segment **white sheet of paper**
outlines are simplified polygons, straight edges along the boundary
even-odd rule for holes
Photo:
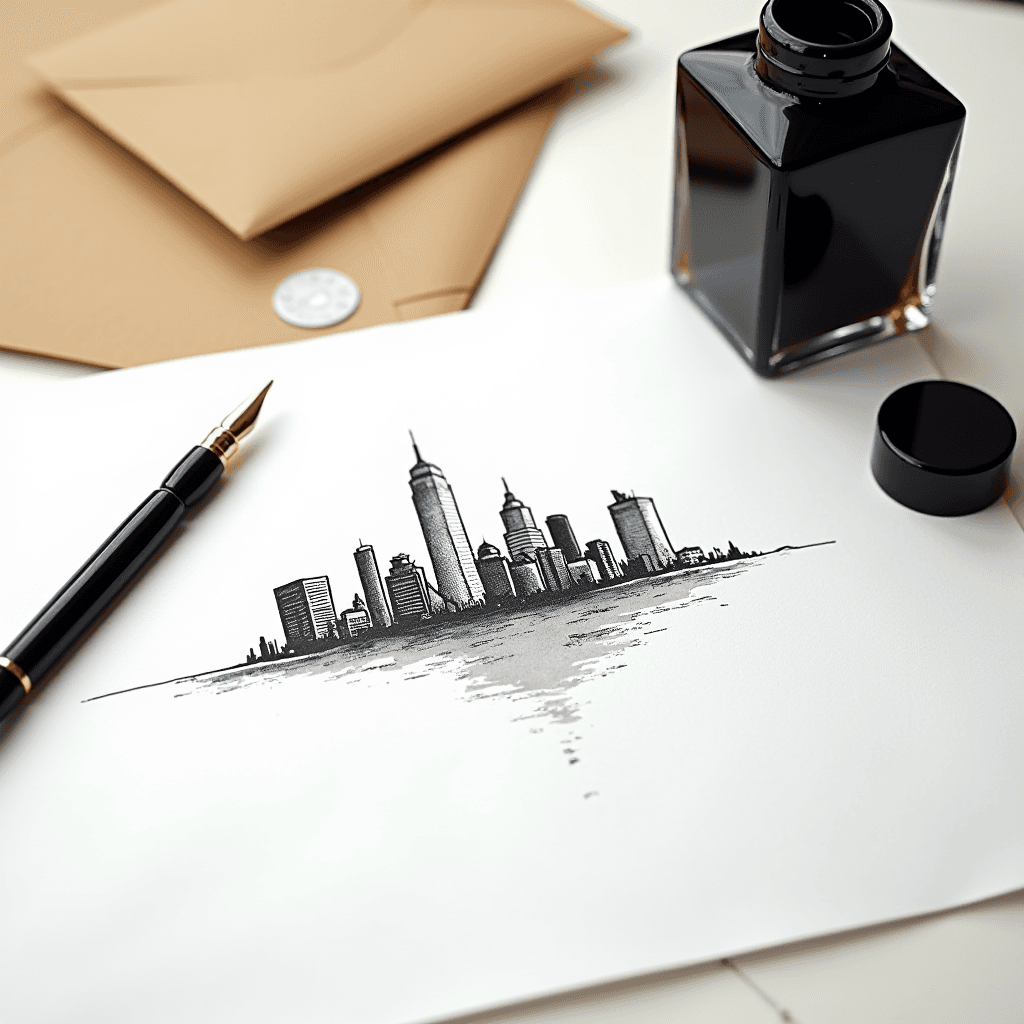
[[[875,410],[890,389],[934,373],[910,338],[772,382],[757,379],[671,283],[658,283],[125,371],[7,397],[0,634],[11,638],[173,463],[246,393],[275,378],[262,420],[229,480],[4,737],[0,757],[4,871],[0,873],[0,948],[6,1017],[29,1022],[413,1022],[948,906],[1024,886],[1023,534],[1003,503],[964,519],[929,518],[900,507],[877,488],[867,466]],[[283,640],[272,587],[327,573],[339,613],[359,586],[352,554],[360,540],[374,545],[382,572],[403,551],[434,576],[409,491],[410,430],[453,487],[471,544],[502,544],[502,476],[538,518],[567,513],[580,541],[605,538],[623,555],[607,509],[613,488],[653,497],[674,548],[832,544],[628,583],[542,610],[445,620],[364,648],[194,680],[187,677],[239,663],[262,636]]]

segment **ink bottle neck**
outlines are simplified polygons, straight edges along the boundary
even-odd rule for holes
[[[826,99],[853,96],[872,87],[889,60],[892,19],[885,7],[876,0],[768,0],[760,15],[755,68],[762,79],[779,90],[809,99]]]

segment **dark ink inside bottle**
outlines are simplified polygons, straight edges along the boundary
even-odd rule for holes
[[[672,266],[676,278],[759,373],[769,376],[928,325],[938,254],[966,111],[956,98],[890,42],[893,22],[883,5],[871,0],[768,0],[757,30],[686,52],[679,59],[676,195]]]

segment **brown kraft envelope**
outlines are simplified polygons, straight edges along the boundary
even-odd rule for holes
[[[559,90],[551,90],[474,128],[410,164],[316,208],[251,241],[242,241],[158,174],[37,86],[18,66],[19,51],[48,43],[60,32],[74,33],[138,5],[140,0],[90,0],[55,17],[39,18],[40,6],[29,2],[6,9],[13,22],[4,32],[3,105],[6,134],[0,141],[0,300],[4,309],[2,346],[107,367],[134,365],[187,355],[287,341],[465,308],[478,284],[559,103]],[[304,332],[277,319],[270,303],[279,280],[299,270],[322,265],[344,271],[358,281],[363,297],[358,311],[340,326]]]
[[[626,37],[624,28],[568,0],[174,0],[34,56],[29,63],[62,99],[161,173],[243,239],[251,238],[416,156],[476,124],[566,79],[601,51]]]

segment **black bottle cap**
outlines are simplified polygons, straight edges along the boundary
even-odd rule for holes
[[[956,516],[980,511],[994,502],[1004,490],[1016,437],[1014,422],[1005,408],[989,395],[971,386],[947,381],[921,381],[904,386],[888,396],[879,409],[871,459],[872,472],[883,491],[908,508],[933,515]]]

